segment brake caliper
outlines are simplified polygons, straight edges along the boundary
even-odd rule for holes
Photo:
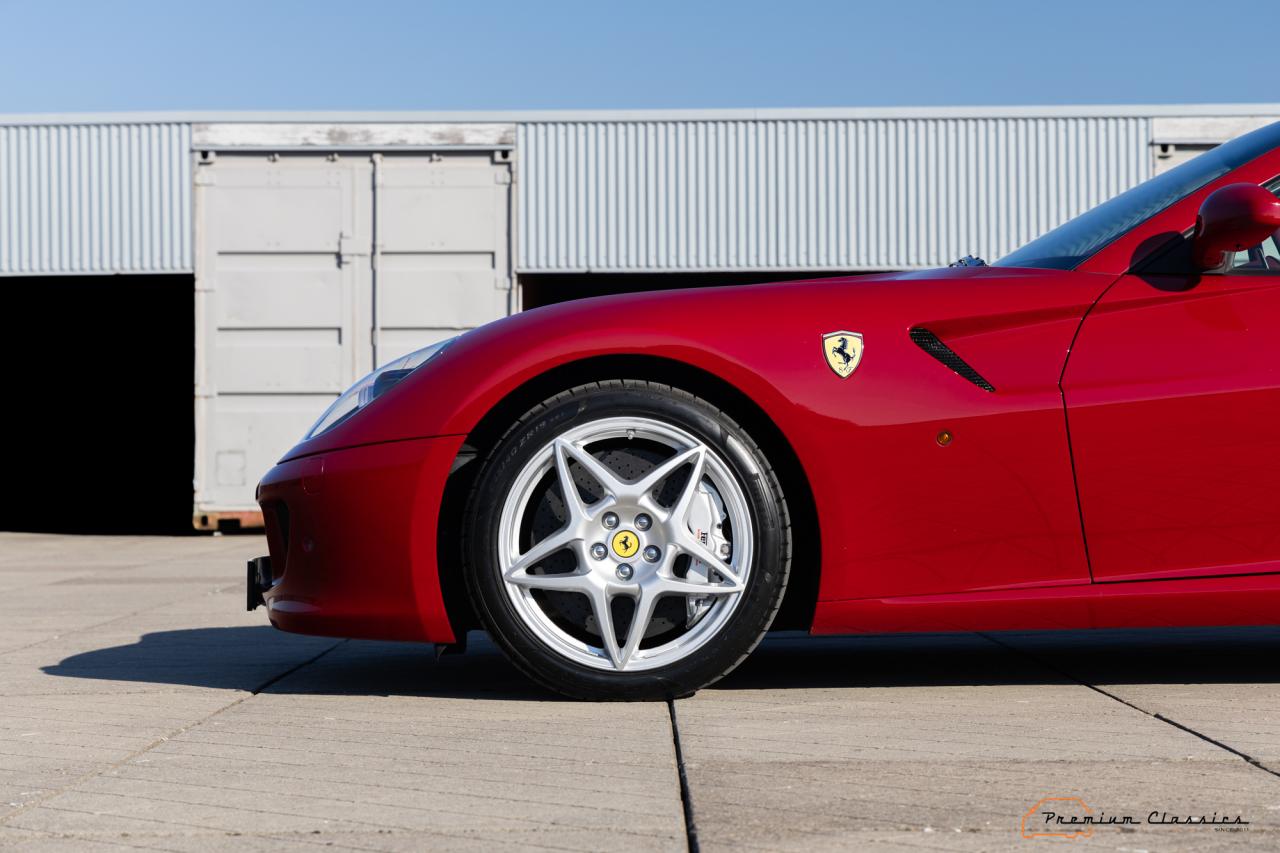
[[[722,500],[718,493],[705,482],[699,485],[690,507],[688,521],[690,532],[712,553],[722,555],[726,560],[732,555],[732,546],[724,531],[724,523],[727,518],[727,513]],[[692,627],[710,610],[715,600],[715,595],[691,596],[686,597],[687,615],[687,626]],[[716,568],[700,560],[691,558],[685,579],[697,583],[710,583],[710,573]]]

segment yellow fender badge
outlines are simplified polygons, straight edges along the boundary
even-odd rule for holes
[[[838,377],[846,378],[856,370],[861,360],[864,348],[863,335],[845,330],[823,334],[822,341],[823,352],[827,364]]]

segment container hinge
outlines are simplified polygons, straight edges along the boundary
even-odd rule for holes
[[[339,265],[345,266],[352,262],[352,258],[368,257],[370,253],[369,241],[341,233],[339,237],[338,253]]]

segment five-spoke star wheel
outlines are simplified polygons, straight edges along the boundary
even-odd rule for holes
[[[751,565],[752,525],[747,499],[728,465],[712,448],[684,429],[652,419],[629,417],[596,419],[557,436],[531,457],[514,481],[502,510],[499,534],[499,567],[511,602],[522,621],[545,644],[566,657],[595,668],[629,672],[657,668],[685,658],[709,641],[729,619],[746,586]],[[530,515],[549,492],[558,497],[562,525],[532,542]],[[572,594],[585,601],[589,618],[577,627],[565,615],[564,600],[547,594]],[[655,620],[661,601],[677,597],[687,618]],[[622,470],[652,457],[659,457],[643,472]]]

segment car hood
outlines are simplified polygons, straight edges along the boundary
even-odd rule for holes
[[[404,379],[357,416],[293,448],[285,458],[309,455],[347,446],[434,436],[467,434],[497,401],[522,383],[570,362],[602,357],[647,357],[679,362],[725,379],[754,397],[773,396],[783,405],[795,394],[787,387],[792,377],[823,366],[818,342],[823,334],[843,329],[868,334],[867,347],[879,357],[888,341],[898,346],[914,323],[939,321],[957,333],[1011,313],[1026,318],[1029,312],[1082,312],[1101,289],[1095,284],[1046,289],[1046,282],[1078,282],[1094,277],[1080,273],[988,267],[965,267],[748,285],[645,292],[589,298],[533,309],[498,320],[465,334],[427,366]]]

